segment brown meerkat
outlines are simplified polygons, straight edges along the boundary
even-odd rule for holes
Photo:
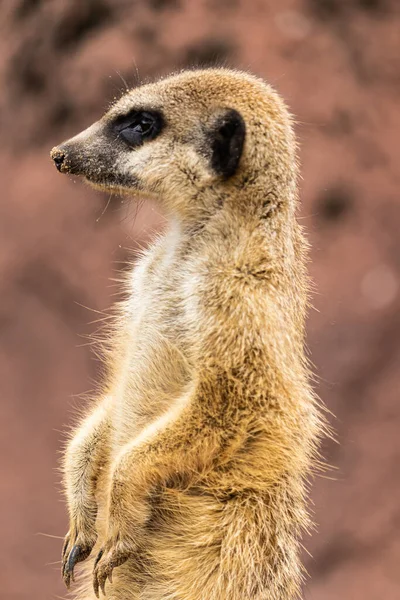
[[[108,190],[154,198],[168,219],[169,227],[140,258],[128,281],[128,299],[123,303],[115,328],[113,349],[109,358],[110,373],[101,399],[75,433],[66,450],[64,468],[70,525],[63,549],[63,577],[69,588],[76,564],[88,558],[83,569],[77,599],[89,600],[102,593],[111,600],[290,600],[300,593],[302,570],[299,554],[301,532],[309,525],[306,504],[307,478],[316,462],[318,440],[324,426],[312,388],[303,343],[308,284],[305,265],[307,245],[295,216],[297,201],[296,145],[290,115],[278,94],[261,80],[245,73],[218,69],[183,72],[127,92],[100,120],[80,134],[52,150],[52,157],[59,171],[82,176],[93,186]]]

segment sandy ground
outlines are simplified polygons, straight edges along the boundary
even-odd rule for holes
[[[249,69],[268,79],[282,93],[296,116],[302,167],[302,217],[313,246],[311,270],[316,287],[308,328],[308,343],[318,377],[316,389],[334,416],[330,417],[339,443],[326,442],[323,453],[336,469],[314,483],[313,500],[318,532],[304,542],[311,555],[304,558],[311,576],[303,596],[309,600],[394,600],[399,597],[400,517],[399,431],[400,288],[398,132],[399,128],[399,4],[394,0],[237,0],[205,1],[153,0],[149,1],[109,0],[4,0],[0,12],[0,161],[1,183],[0,222],[0,418],[3,425],[0,438],[1,598],[40,600],[65,596],[58,571],[61,540],[67,525],[57,469],[63,439],[76,411],[85,406],[84,394],[92,389],[101,370],[87,340],[118,290],[112,278],[133,249],[146,242],[161,220],[152,206],[128,211],[115,199],[96,194],[80,183],[59,176],[48,159],[49,148],[92,122],[126,85],[190,64],[224,64]]]

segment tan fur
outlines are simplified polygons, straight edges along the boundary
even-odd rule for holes
[[[77,599],[93,599],[92,581],[93,558],[101,548],[105,550],[96,568],[96,580],[102,584],[107,574],[113,578],[105,584],[106,598],[118,600],[289,600],[299,595],[302,573],[299,557],[300,534],[309,524],[305,502],[306,480],[315,461],[317,444],[323,425],[312,390],[304,349],[304,326],[308,287],[305,265],[307,245],[295,217],[297,198],[296,146],[289,114],[279,96],[264,82],[244,73],[220,69],[185,72],[131,91],[113,106],[101,124],[134,106],[161,106],[168,121],[166,133],[122,159],[124,167],[140,174],[143,194],[153,195],[169,219],[169,228],[143,255],[134,268],[128,284],[129,298],[121,307],[109,361],[110,374],[105,395],[72,438],[65,455],[65,485],[71,521],[64,554],[66,561],[73,545],[89,550],[97,543],[83,572]],[[212,173],[204,156],[196,152],[196,139],[214,114],[225,107],[239,110],[246,124],[246,141],[238,172],[225,182]],[[81,140],[95,144],[96,130],[89,129]]]

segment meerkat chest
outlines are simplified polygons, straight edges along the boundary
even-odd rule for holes
[[[163,260],[157,256],[150,260],[145,260],[143,264],[139,264],[133,275],[132,286],[132,293],[128,306],[128,312],[126,324],[126,338],[122,360],[122,366],[117,384],[116,399],[116,429],[119,442],[123,444],[139,433],[142,429],[169,409],[183,393],[191,377],[191,370],[188,357],[190,345],[180,294],[180,279],[179,272],[173,260]]]

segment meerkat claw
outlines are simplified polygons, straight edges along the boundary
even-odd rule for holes
[[[66,555],[66,551],[63,548],[63,553],[64,561],[62,571],[63,578],[67,588],[70,588],[70,583],[75,581],[74,573],[74,569],[77,563],[85,560],[90,554],[92,549],[90,546],[74,545],[68,555]]]
[[[99,598],[99,584],[97,578],[96,573],[94,573],[93,578],[93,587],[96,598]]]
[[[94,565],[94,569],[96,569],[97,565],[101,558],[104,552],[104,551],[105,550],[101,549],[98,554],[95,560]]]
[[[104,595],[104,589],[104,583],[101,583],[101,578],[97,567],[104,553],[104,549],[101,549],[98,554],[96,558],[94,563],[93,582],[93,586],[94,592],[97,598],[99,598],[99,589],[100,587]]]
[[[113,569],[123,564],[128,560],[130,553],[120,548],[114,548],[104,555],[104,549],[101,550],[95,560],[93,578],[93,586],[96,597],[99,598],[99,591],[100,589],[105,596],[105,585],[108,578],[111,585],[113,582]]]
[[[93,580],[93,584],[94,592],[97,598],[99,598],[99,588],[105,597],[105,585],[106,581],[110,576],[109,572],[108,572],[105,567],[101,569],[95,569]]]
[[[62,550],[62,559],[64,559],[67,553],[67,548],[68,550],[70,540],[69,535],[67,535],[64,542]],[[63,565],[63,570],[64,568],[64,563]]]

